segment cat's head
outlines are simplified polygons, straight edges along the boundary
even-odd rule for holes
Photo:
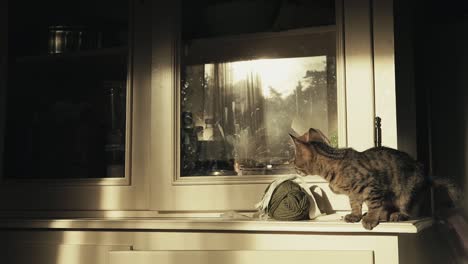
[[[319,129],[309,128],[308,132],[307,132],[300,136],[296,137],[290,134],[292,140],[294,144],[295,150],[295,154],[294,163],[296,171],[301,176],[317,174],[314,168],[314,161],[316,156],[315,152],[316,153],[313,142],[318,142],[330,145],[330,141]]]
[[[302,176],[309,175],[313,174],[312,167],[315,156],[313,147],[309,142],[305,141],[299,137],[296,137],[290,134],[291,138],[294,143],[295,149],[295,156],[294,163],[297,174]]]

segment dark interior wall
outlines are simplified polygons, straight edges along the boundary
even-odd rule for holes
[[[466,194],[468,190],[468,1],[447,0],[442,3],[435,0],[419,1],[394,0],[395,39],[395,64],[396,73],[398,114],[398,140],[399,148],[410,153],[416,148],[416,157],[429,169],[432,160],[433,174],[437,176],[449,177],[455,180]],[[465,211],[468,216],[468,206]]]
[[[468,80],[466,73],[468,71],[467,40],[463,33],[468,30],[468,23],[459,22],[461,23],[439,24],[431,27],[435,34],[431,34],[427,32],[426,44],[422,46],[420,57],[421,70],[419,73],[420,84],[429,89],[430,99],[430,109],[432,113],[432,124],[433,168],[435,174],[459,178],[465,174],[464,165],[466,159],[466,155],[464,147],[466,140],[464,121],[466,117],[466,102],[464,97],[465,91],[468,87]]]
[[[3,171],[4,139],[5,113],[6,89],[6,78],[7,58],[6,54],[8,40],[7,39],[8,15],[7,11],[8,7],[7,5],[7,1],[0,1],[0,179],[1,181]]]
[[[427,1],[422,4],[416,4],[414,25],[416,29],[414,37],[414,79],[416,90],[416,94],[418,126],[418,136],[422,135],[418,148],[429,159],[429,147],[432,147],[432,162],[434,175],[453,178],[466,192],[468,179],[468,50],[468,2],[450,0],[445,2]],[[428,124],[425,122],[427,112],[430,117]],[[427,127],[431,129],[429,135]]]
[[[414,66],[414,51],[415,40],[414,10],[412,5],[412,1],[400,0],[394,0],[394,30],[395,68],[396,93],[397,107],[397,121],[398,149],[406,152],[416,159],[423,161],[428,160],[422,155],[423,151],[418,151],[417,139],[420,135],[417,136],[416,131],[417,126],[416,121],[416,104]]]

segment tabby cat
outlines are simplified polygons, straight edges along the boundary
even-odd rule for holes
[[[310,128],[309,132],[298,138],[291,135],[295,145],[295,162],[296,171],[301,175],[319,175],[328,181],[330,189],[335,193],[348,195],[352,212],[344,217],[346,222],[359,222],[362,218],[362,224],[366,229],[371,230],[381,221],[403,221],[414,215],[416,201],[416,197],[423,193],[432,184],[444,185],[456,200],[457,193],[447,180],[441,179],[431,182],[424,176],[422,166],[407,154],[397,150],[385,147],[375,147],[362,152],[357,151],[351,148],[337,149],[329,145],[325,136],[318,130]],[[368,210],[366,215],[362,215],[362,203],[367,204]]]

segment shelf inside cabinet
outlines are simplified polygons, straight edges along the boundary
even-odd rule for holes
[[[72,52],[61,53],[55,54],[47,54],[32,56],[25,56],[16,58],[16,63],[22,64],[31,63],[51,63],[63,61],[67,62],[72,60],[83,59],[97,59],[103,57],[126,57],[128,53],[128,47],[117,47],[113,48],[107,48],[92,50],[87,50]]]

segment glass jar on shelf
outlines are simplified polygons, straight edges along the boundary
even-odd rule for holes
[[[124,116],[125,112],[124,111],[125,107],[123,104],[125,100],[121,99],[125,96],[124,82],[118,81],[105,81],[103,85],[106,98],[105,105],[106,109],[105,122],[105,144],[104,148],[106,159],[106,177],[122,177],[124,174],[125,148],[124,132],[125,128]]]

